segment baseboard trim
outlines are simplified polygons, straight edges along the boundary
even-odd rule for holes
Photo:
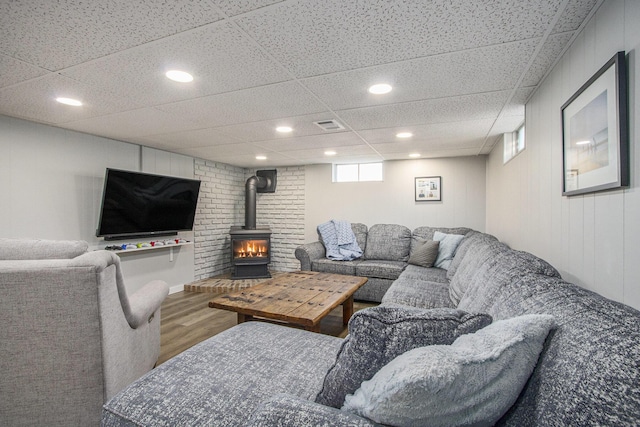
[[[173,294],[178,292],[182,292],[184,289],[184,285],[176,285],[169,288],[169,294]]]

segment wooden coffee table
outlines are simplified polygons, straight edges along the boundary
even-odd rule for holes
[[[239,323],[251,320],[254,316],[303,326],[306,330],[320,332],[320,321],[335,308],[339,305],[343,304],[343,321],[345,326],[353,313],[353,295],[355,291],[367,282],[368,278],[334,274],[305,271],[286,273],[247,289],[218,296],[209,302],[209,307],[228,310],[237,312]]]

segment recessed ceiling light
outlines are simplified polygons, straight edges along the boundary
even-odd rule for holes
[[[576,145],[586,145],[591,143],[591,141],[587,140],[582,140],[584,141],[580,141],[576,142]]]
[[[81,106],[82,104],[82,102],[78,100],[70,98],[61,97],[57,97],[59,98],[56,98],[56,101],[63,104],[73,106]]]
[[[331,150],[329,151],[325,151],[324,154],[328,156],[333,156],[337,154],[337,152],[335,151],[331,151]]]
[[[412,158],[417,158],[421,156],[419,153],[412,153],[408,156]]]
[[[401,133],[397,133],[396,136],[398,138],[409,138],[413,136],[414,135],[410,132],[399,132]]]
[[[369,87],[368,91],[373,94],[384,94],[389,93],[392,89],[392,87],[388,84],[383,84],[385,83],[381,84],[376,84]]]
[[[276,128],[276,131],[282,133],[288,133],[292,132],[293,129],[291,127],[287,126],[280,126]]]
[[[266,160],[267,158],[267,157],[263,155],[259,155],[255,157],[257,161],[258,160]]]
[[[170,70],[165,73],[166,77],[174,81],[179,82],[189,82],[193,81],[193,76],[190,74],[186,72],[178,70]]]

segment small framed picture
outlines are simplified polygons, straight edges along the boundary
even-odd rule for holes
[[[441,201],[442,197],[441,176],[435,176],[431,177],[415,177],[415,201]]]

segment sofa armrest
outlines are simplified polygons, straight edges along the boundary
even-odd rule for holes
[[[105,250],[99,250],[86,253],[69,261],[69,266],[90,266],[96,269],[98,273],[112,267],[115,267],[115,279],[119,300],[125,317],[129,325],[133,329],[137,329],[151,320],[153,314],[160,308],[161,304],[169,293],[169,287],[166,282],[159,280],[155,280],[148,283],[140,289],[131,295],[128,295],[122,274],[119,257],[113,253]]]
[[[247,421],[245,425],[255,427],[316,426],[332,426],[367,427],[380,425],[358,415],[340,410],[287,394],[278,394],[260,405]]]
[[[316,241],[316,242],[304,244],[295,249],[295,254],[296,258],[300,261],[302,271],[310,271],[312,261],[317,259],[324,258],[326,255],[325,247],[320,241]]]
[[[160,307],[162,303],[169,293],[169,287],[166,282],[159,280],[155,280],[150,282],[129,297],[129,313],[126,313],[128,322],[134,330],[146,323],[151,321],[155,313]]]

